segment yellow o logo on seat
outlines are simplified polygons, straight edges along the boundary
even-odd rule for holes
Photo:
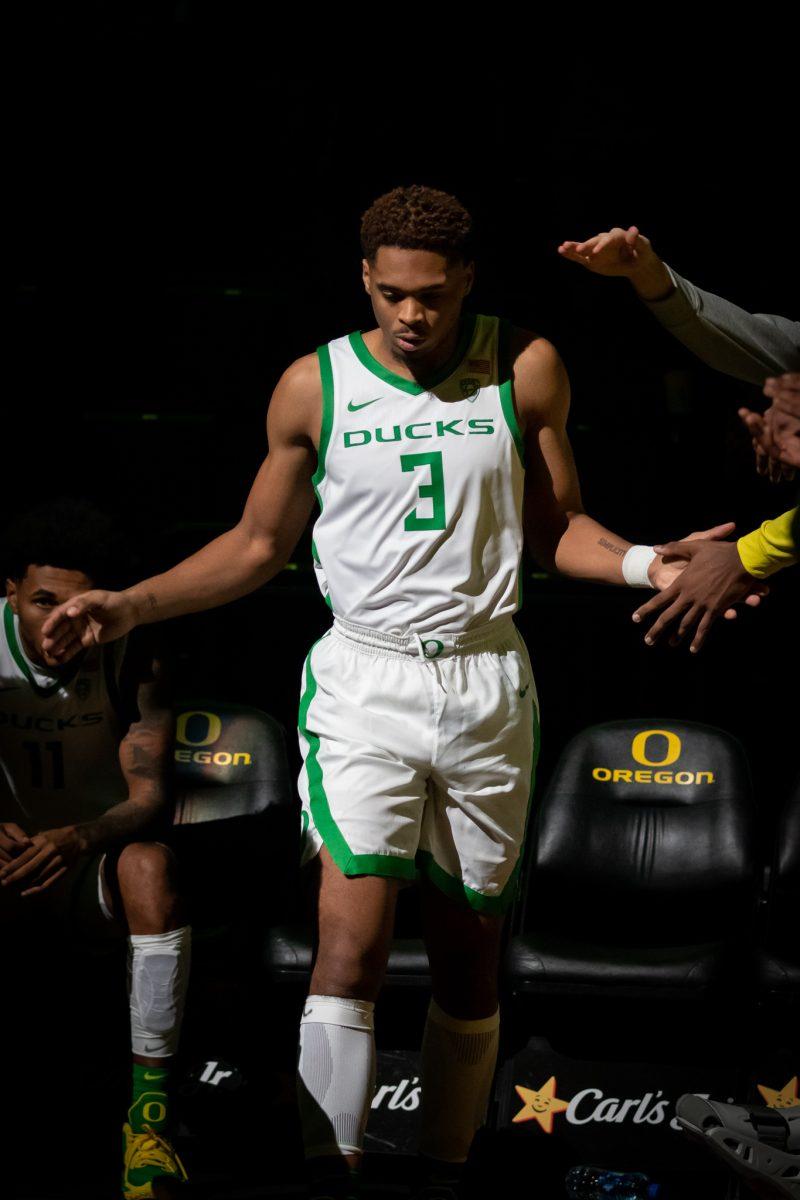
[[[188,711],[180,714],[177,721],[176,734],[177,740],[186,746],[200,747],[210,745],[217,741],[221,735],[222,725],[219,716],[213,713],[201,711]],[[199,740],[190,740],[187,733],[188,723],[192,717],[204,717],[207,722],[206,736]]]
[[[682,749],[681,739],[673,732],[664,730],[647,730],[636,735],[632,741],[631,752],[633,759],[640,764],[648,766],[668,766],[679,759]],[[666,756],[659,760],[649,759],[646,752],[648,739],[654,736],[661,736],[667,739],[667,749]]]

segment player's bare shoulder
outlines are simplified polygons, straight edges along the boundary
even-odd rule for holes
[[[524,429],[565,420],[569,404],[569,383],[565,367],[554,345],[544,337],[530,330],[515,327],[512,331],[511,340],[515,402],[519,419]]]
[[[296,359],[282,374],[271,396],[267,414],[267,431],[269,440],[317,445],[321,423],[322,405],[322,385],[318,358],[315,352]]]

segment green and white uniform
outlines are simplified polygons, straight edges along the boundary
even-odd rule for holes
[[[92,820],[127,797],[127,787],[119,765],[118,746],[125,731],[120,724],[118,691],[120,667],[125,653],[125,639],[86,651],[72,666],[54,673],[31,661],[23,649],[18,620],[6,599],[0,600],[0,812],[0,821],[16,822],[29,834]]]
[[[536,743],[537,708],[529,658],[512,619],[519,602],[524,456],[513,404],[510,364],[500,350],[505,331],[496,317],[466,317],[455,358],[425,387],[393,373],[372,357],[358,332],[318,349],[323,387],[323,416],[315,484],[321,512],[314,528],[313,551],[321,589],[334,614],[334,628],[313,648],[304,665],[299,735],[305,762],[300,781],[307,860],[324,844],[344,873],[411,877],[421,868],[444,890],[484,911],[501,911],[511,902],[528,811]]]

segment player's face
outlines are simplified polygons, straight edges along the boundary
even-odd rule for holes
[[[459,321],[464,300],[473,285],[474,265],[449,261],[440,254],[425,250],[410,250],[387,246],[380,246],[373,262],[363,260],[363,281],[372,302],[375,317],[392,354],[410,365],[423,364],[449,343]]]
[[[20,581],[7,580],[7,596],[12,609],[17,614],[25,651],[33,661],[50,666],[61,665],[43,652],[41,627],[55,607],[92,588],[94,583],[83,572],[47,566],[29,565],[24,577]]]

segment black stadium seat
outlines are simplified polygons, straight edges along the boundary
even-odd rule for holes
[[[766,928],[758,954],[758,977],[761,991],[768,996],[800,1004],[800,778],[783,809],[778,825],[777,839],[767,898]]]
[[[416,911],[416,888],[405,888],[399,894],[394,936],[387,966],[385,985],[388,989],[409,987],[430,990],[430,972],[426,950],[418,929],[419,923]],[[310,977],[314,943],[312,930],[307,923],[295,922],[277,925],[267,932],[264,954],[264,962],[268,977],[276,983],[305,985]]]
[[[679,720],[620,720],[586,729],[567,744],[544,794],[537,800],[526,851],[521,908],[506,962],[514,993],[547,995],[682,996],[702,995],[724,978],[730,959],[751,934],[755,894],[754,819],[749,768],[739,742],[720,730]]]
[[[226,702],[201,700],[181,703],[176,708],[174,823],[170,839],[177,852],[191,904],[194,922],[218,919],[223,912],[238,910],[245,904],[256,904],[262,925],[277,915],[276,907],[286,902],[296,870],[299,853],[299,817],[290,778],[283,729],[263,711]]]
[[[283,730],[271,717],[257,709],[211,701],[191,701],[178,705],[176,711],[175,776],[175,826],[195,825],[256,815],[272,808],[290,806],[293,802]]]

